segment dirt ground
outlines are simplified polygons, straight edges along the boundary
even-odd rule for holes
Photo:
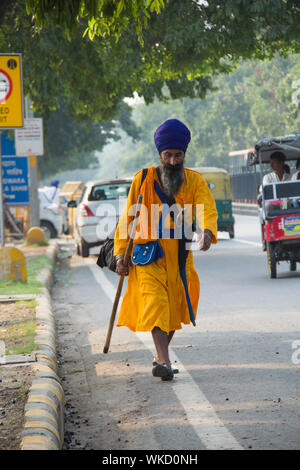
[[[0,367],[0,450],[20,450],[21,434],[23,429],[24,419],[24,409],[26,402],[28,392],[34,377],[34,373],[30,365],[19,367],[6,365]]]
[[[20,450],[21,434],[23,429],[24,417],[24,409],[26,402],[28,392],[34,377],[34,373],[31,365],[20,365],[0,364],[0,450]],[[28,302],[0,302],[0,338],[4,341],[6,329],[11,325],[16,325],[21,323],[34,317],[35,311],[34,306],[28,306]]]
[[[28,302],[0,302],[0,327],[3,328],[3,326],[14,323],[23,321],[34,315],[34,308],[28,305]]]

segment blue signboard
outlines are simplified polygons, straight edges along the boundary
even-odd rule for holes
[[[12,140],[6,132],[3,132],[1,135],[1,150],[2,156],[8,155],[6,156],[12,156],[16,155],[15,145],[13,137]]]
[[[23,206],[29,205],[29,191],[28,168],[28,157],[2,156],[2,173],[3,193],[8,196],[7,205],[14,206],[18,205]]]

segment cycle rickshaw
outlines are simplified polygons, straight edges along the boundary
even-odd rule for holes
[[[262,232],[263,241],[266,245],[268,264],[271,279],[277,277],[277,264],[282,261],[287,261],[290,266],[290,271],[296,271],[297,267],[297,262],[300,262],[300,180],[290,181],[276,182],[262,186],[261,195],[261,209],[263,221]],[[260,140],[255,146],[254,152],[250,158],[250,165],[259,165],[262,184],[263,172],[263,163],[269,163],[271,154],[275,151],[281,150],[285,155],[287,162],[291,161],[295,161],[300,158],[300,136],[296,135],[265,139]]]

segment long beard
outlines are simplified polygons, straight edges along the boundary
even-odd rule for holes
[[[169,198],[173,198],[178,191],[182,184],[184,180],[184,171],[183,162],[175,165],[171,165],[167,163],[162,163],[161,167],[162,179],[163,189],[165,193]]]

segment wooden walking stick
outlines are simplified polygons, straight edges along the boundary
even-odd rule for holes
[[[122,289],[123,285],[124,278],[125,276],[121,274],[120,278],[115,298],[113,306],[108,330],[106,340],[103,351],[103,353],[108,353],[111,338],[114,324],[115,318]],[[130,256],[136,231],[137,226],[141,208],[142,199],[142,195],[139,195],[137,203],[136,212],[134,220],[132,224],[131,231],[124,258],[123,264],[126,266],[128,265],[128,261]]]

